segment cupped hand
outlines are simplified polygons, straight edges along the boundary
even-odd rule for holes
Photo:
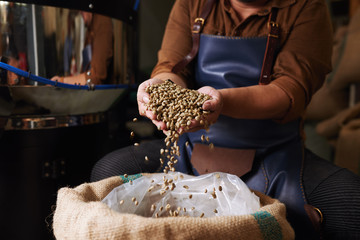
[[[141,83],[138,88],[137,95],[137,99],[139,114],[148,118],[156,125],[158,129],[166,129],[166,125],[164,122],[160,121],[157,120],[157,116],[151,110],[147,110],[147,104],[150,100],[150,94],[146,92],[146,88],[149,86],[156,84],[160,84],[164,82],[163,80],[153,78],[155,79],[149,79]]]
[[[208,112],[209,113],[203,115],[201,120],[205,121],[205,125],[201,125],[200,121],[192,120],[190,125],[186,128],[182,130],[188,132],[192,132],[209,127],[212,124],[216,122],[221,112],[223,104],[223,100],[222,96],[220,92],[214,88],[209,86],[206,86],[199,89],[198,88],[198,92],[209,95],[211,98],[203,103],[202,108],[203,110]]]

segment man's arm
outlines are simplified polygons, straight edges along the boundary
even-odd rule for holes
[[[254,119],[280,119],[285,116],[290,106],[290,99],[287,95],[282,89],[275,85],[270,84],[268,85],[258,85],[247,87],[235,88],[231,88],[223,89],[219,90],[222,96],[223,100],[223,107],[221,113],[228,116],[235,118]]]

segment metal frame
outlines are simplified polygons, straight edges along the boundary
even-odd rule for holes
[[[120,0],[114,1],[106,0],[108,1],[98,0],[14,0],[16,1],[10,0],[7,2],[14,2],[50,6],[74,9],[92,12],[104,15],[121,20],[130,24],[136,24],[138,16],[138,12],[137,12],[140,0]]]
[[[106,119],[105,113],[92,113],[90,114],[79,115],[55,116],[15,116],[8,119],[4,129],[7,130],[28,130],[49,129],[67,127],[73,127],[77,126],[90,125],[100,123],[105,121]],[[0,118],[0,122],[6,118]]]

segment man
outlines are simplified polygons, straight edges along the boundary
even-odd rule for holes
[[[145,87],[170,79],[181,87],[194,88],[213,97],[203,104],[203,109],[209,111],[206,120],[211,124],[208,131],[204,130],[198,121],[193,120],[186,133],[182,134],[179,141],[181,155],[176,170],[193,174],[203,174],[207,172],[222,171],[238,175],[245,181],[250,188],[263,192],[286,203],[289,221],[294,228],[297,239],[311,239],[319,236],[318,230],[322,227],[327,238],[353,237],[359,234],[357,218],[348,219],[346,226],[339,227],[339,215],[333,212],[343,212],[345,217],[348,206],[341,201],[333,201],[332,195],[322,184],[330,179],[335,183],[347,183],[350,190],[333,187],[333,191],[359,196],[359,178],[347,171],[336,167],[318,158],[304,148],[304,136],[302,130],[303,115],[312,96],[321,86],[327,73],[331,70],[332,31],[326,4],[323,0],[308,1],[304,0],[228,0],[200,1],[177,0],[170,15],[159,54],[158,62],[153,71],[151,78],[140,85],[137,96],[140,114],[149,118],[161,129],[166,131],[166,125],[156,119],[155,115],[146,109],[149,96],[145,91]],[[142,172],[148,172],[157,168],[141,164],[141,155],[155,148],[156,142],[143,144],[141,149],[128,148],[109,154],[96,165],[93,172],[93,180],[97,180],[102,173],[104,177],[118,174]],[[208,136],[220,155],[213,154],[201,141],[201,135]],[[126,168],[130,165],[136,165],[136,169]],[[133,164],[125,159],[136,159]]]
[[[111,18],[97,14],[94,14],[90,12],[80,11],[87,29],[85,40],[85,46],[83,50],[83,60],[81,73],[76,75],[62,77],[56,76],[52,77],[51,80],[71,84],[76,84],[85,85],[89,83],[94,84],[103,84],[110,83],[113,57],[113,26]]]

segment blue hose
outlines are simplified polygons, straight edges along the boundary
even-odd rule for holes
[[[56,87],[72,89],[83,90],[97,90],[125,88],[135,88],[136,86],[135,84],[131,85],[127,84],[117,84],[95,85],[81,85],[62,83],[57,81],[53,81],[39,76],[34,75],[30,73],[14,67],[2,62],[0,62],[0,68],[2,68],[12,72],[18,75],[29,79],[33,81],[39,82],[47,85],[51,85]]]
[[[136,0],[136,1],[133,8],[134,11],[137,11],[139,6],[140,0]]]

